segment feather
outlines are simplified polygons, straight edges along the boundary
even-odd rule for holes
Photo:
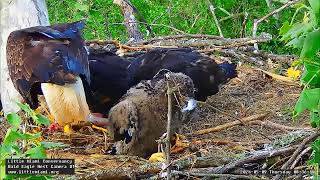
[[[86,121],[88,116],[90,112],[86,100],[86,98],[81,78],[78,77],[76,82],[73,84],[66,84],[62,86],[50,83],[42,83],[41,86],[42,91],[45,97],[46,102],[50,111],[54,117],[54,118],[58,124],[64,126],[68,124],[75,124],[81,121]]]
[[[112,149],[112,153],[119,154],[138,155],[136,156],[146,157],[157,151],[157,144],[156,142],[162,134],[166,132],[166,125],[167,120],[165,115],[167,112],[167,99],[166,97],[167,81],[163,76],[150,80],[141,82],[134,87],[130,88],[120,101],[120,102],[110,109],[109,120],[111,124],[111,127],[109,132],[112,138],[116,141]],[[178,89],[177,97],[180,105],[185,103],[178,94],[180,94],[187,97],[194,98],[193,90],[194,86],[192,80],[187,76],[181,73],[170,73],[170,86]],[[173,111],[172,132],[178,132],[183,122],[182,113],[177,101],[173,102]]]
[[[189,48],[180,48],[166,49],[156,48],[145,53],[134,60],[133,60],[128,68],[128,72],[131,78],[130,83],[131,86],[135,85],[142,80],[149,80],[153,78],[158,72],[164,69],[174,72],[180,72],[185,74],[190,77],[193,81],[196,90],[195,95],[195,100],[205,101],[208,96],[216,94],[219,90],[220,85],[224,84],[230,79],[237,76],[235,66],[227,63],[223,63],[223,65],[219,65],[213,60],[208,57],[202,55],[198,52],[194,51]]]
[[[9,73],[15,88],[17,89],[27,103],[34,109],[38,107],[37,95],[41,93],[40,83],[50,83],[60,85],[71,84],[76,82],[78,77],[81,77],[85,84],[90,83],[90,75],[88,59],[86,50],[84,47],[85,44],[81,34],[84,25],[84,21],[74,22],[75,23],[58,24],[50,26],[38,26],[17,30],[10,33],[7,42],[7,56]],[[52,96],[55,96],[59,99],[58,94]]]
[[[111,107],[117,103],[120,98],[124,95],[129,88],[129,78],[127,70],[127,66],[131,63],[130,62],[122,58],[111,52],[106,52],[100,53],[102,52],[91,51],[89,57],[89,62],[91,77],[92,77],[90,86],[94,97],[95,98],[90,105],[92,111],[102,113],[106,116]]]

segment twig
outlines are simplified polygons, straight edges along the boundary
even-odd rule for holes
[[[219,22],[222,22],[232,18],[234,18],[245,15],[245,12],[240,12],[242,13],[231,14],[228,16],[220,19]]]
[[[241,38],[245,36],[246,26],[246,25],[248,18],[248,14],[246,11],[244,15],[244,20],[243,20],[241,29],[240,34],[240,36]]]
[[[250,124],[257,124],[261,125],[268,126],[271,128],[276,128],[282,130],[286,132],[289,130],[312,130],[311,128],[307,128],[295,127],[287,126],[272,122],[267,120],[263,121],[261,121],[257,120],[257,121],[250,122]]]
[[[253,115],[248,117],[242,118],[240,122],[240,120],[236,120],[232,122],[226,123],[222,125],[221,125],[211,128],[200,130],[193,133],[195,135],[200,135],[215,132],[219,131],[232,127],[236,125],[242,124],[242,122],[244,123],[256,120],[264,118],[267,115],[265,114],[256,114],[258,115]]]
[[[87,45],[94,44],[104,45],[109,44],[113,44],[117,47],[119,47],[120,44],[119,41],[115,40],[90,40],[86,41],[86,43]]]
[[[218,178],[229,179],[236,179],[253,180],[257,180],[262,179],[252,176],[241,175],[229,174],[217,174],[201,172],[185,171],[172,171],[172,174],[177,175],[191,176],[202,177]]]
[[[209,10],[210,10],[214,19],[214,21],[219,32],[220,37],[223,37],[223,34],[218,20],[217,19],[216,15],[215,14],[215,9],[214,5],[209,1],[211,0],[207,0],[208,6],[209,6]]]
[[[277,13],[278,13],[287,7],[288,7],[302,0],[289,0],[289,1],[280,7],[281,8],[276,9],[273,11],[269,13],[261,18],[257,20],[257,19],[254,20],[252,33],[253,33],[252,37],[255,38],[256,36],[258,25],[260,23],[265,20],[269,17]],[[256,50],[258,50],[258,46],[256,42],[254,45],[254,46]]]
[[[171,135],[171,129],[172,111],[172,95],[173,91],[171,90],[169,82],[170,76],[169,74],[166,74],[167,83],[167,87],[168,103],[167,123],[166,146],[166,157],[167,175],[167,179],[170,180],[171,178],[171,174],[170,159],[170,155],[171,145],[170,141]]]
[[[303,140],[302,142],[294,152],[291,157],[281,168],[281,170],[285,170],[290,167],[291,167],[292,163],[296,160],[301,151],[305,148],[306,145],[312,141],[314,141],[319,135],[320,137],[320,132],[316,132],[318,133],[315,133],[308,137]],[[281,175],[278,175],[276,176],[271,180],[279,180],[281,177]]]
[[[173,30],[182,34],[189,34],[185,32],[176,28],[165,24],[151,23],[139,22],[139,21],[137,22],[129,22],[132,24],[145,24],[143,25],[147,24],[151,26],[162,26]],[[111,23],[109,24],[118,25],[125,25],[125,23]]]
[[[300,153],[292,164],[290,168],[290,169],[294,169],[296,165],[303,156],[309,152],[310,152],[312,148],[310,146],[306,148]]]
[[[271,157],[275,156],[284,155],[288,154],[294,151],[297,147],[298,146],[293,146],[289,147],[276,150],[270,151],[264,151],[259,153],[240,160],[223,166],[217,167],[211,170],[210,172],[208,170],[208,173],[228,173],[236,168],[240,167],[245,164],[258,161],[261,160]]]

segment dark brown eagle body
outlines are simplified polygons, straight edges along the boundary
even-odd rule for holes
[[[132,61],[132,62],[128,69],[129,73],[131,76],[131,81],[132,85],[139,83],[141,80],[145,80],[152,79],[161,69],[165,69],[169,70],[173,72],[180,72],[185,74],[190,77],[193,81],[196,89],[195,95],[197,100],[204,101],[206,100],[208,96],[216,94],[219,90],[219,86],[228,82],[228,80],[237,76],[236,67],[235,65],[226,62],[218,64],[212,59],[208,57],[204,56],[198,52],[194,51],[190,48],[173,48],[171,49],[157,48],[149,51]]]
[[[91,88],[95,101],[90,107],[93,112],[98,112],[103,114],[106,116],[113,105],[118,102],[121,97],[125,94],[130,87],[129,80],[129,75],[127,71],[127,68],[131,62],[114,54],[114,53],[110,52],[101,52],[90,49],[89,62],[91,78]]]
[[[90,76],[88,60],[88,55],[84,45],[85,45],[81,35],[81,31],[84,26],[84,22],[78,22],[67,24],[60,24],[52,26],[39,26],[13,31],[9,36],[7,42],[7,59],[10,76],[15,87],[26,101],[32,108],[36,108],[38,106],[37,95],[41,93],[40,83],[51,83],[59,85],[64,85],[76,82],[76,78],[80,76],[82,79],[85,86],[90,83]]]
[[[136,86],[130,89],[120,102],[111,109],[109,115],[109,119],[112,125],[110,131],[111,135],[116,142],[112,150],[114,154],[122,154],[135,155],[143,157],[147,157],[153,153],[157,152],[157,145],[156,141],[166,132],[167,120],[167,97],[166,99],[167,81],[164,77],[160,79],[156,78],[148,81],[143,81]],[[187,76],[181,73],[171,73],[169,81],[172,88],[175,87],[179,89],[176,92],[180,105],[183,106],[184,102],[180,95],[193,98],[194,85],[191,79]],[[173,98],[173,109],[172,132],[178,132],[182,125],[182,113],[175,98]]]

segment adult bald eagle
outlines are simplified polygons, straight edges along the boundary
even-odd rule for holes
[[[190,48],[172,48],[168,49],[162,48],[156,48],[149,51],[137,58],[133,60],[128,69],[131,79],[130,81],[132,86],[138,83],[142,80],[147,80],[151,79],[162,69],[167,69],[173,72],[181,72],[190,77],[193,81],[195,88],[196,88],[195,97],[197,100],[204,101],[206,100],[208,96],[216,94],[219,90],[219,87],[227,82],[231,79],[237,76],[236,65],[231,63],[226,62],[218,64],[212,59],[203,55],[196,51],[194,51]]]
[[[38,95],[43,94],[51,114],[59,125],[65,125],[86,120],[90,112],[86,99],[85,90],[89,92],[90,75],[87,50],[86,50],[84,41],[82,37],[81,31],[84,27],[84,21],[48,26],[40,26],[32,27],[11,32],[7,41],[7,60],[10,76],[16,89],[17,89],[27,103],[34,109],[38,107]]]

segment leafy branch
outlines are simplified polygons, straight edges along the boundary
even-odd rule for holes
[[[64,147],[64,144],[60,143],[46,142],[41,142],[41,137],[42,133],[40,132],[33,133],[27,132],[27,121],[22,119],[18,114],[14,113],[9,113],[6,115],[6,119],[10,126],[6,134],[0,147],[0,179],[5,179],[22,178],[22,177],[27,179],[31,177],[27,175],[5,175],[5,160],[9,158],[37,158],[41,159],[47,157],[46,149],[50,149]],[[28,104],[22,104],[17,102],[18,106],[21,108],[26,119],[32,119],[33,123],[39,126],[47,126],[51,123],[46,117],[32,110]],[[48,176],[38,176],[39,179],[46,179],[51,178]]]

